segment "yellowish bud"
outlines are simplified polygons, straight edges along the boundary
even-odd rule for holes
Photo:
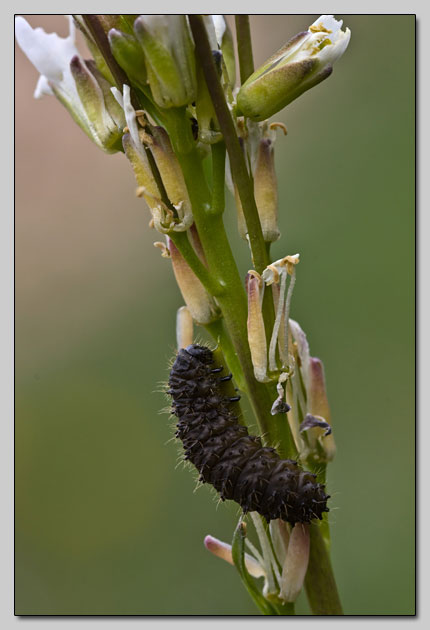
[[[153,134],[150,148],[156,162],[158,168],[165,188],[170,201],[177,212],[179,220],[173,225],[173,230],[178,231],[185,231],[193,224],[193,218],[191,204],[185,182],[179,162],[174,152],[167,132],[161,127],[152,127]]]
[[[260,290],[262,286],[261,277],[255,272],[251,271],[247,273],[246,282],[246,288],[248,296],[248,318],[247,323],[248,339],[254,371],[255,378],[260,382],[266,382],[269,380],[267,376],[267,343],[263,316],[262,311],[262,294]]]
[[[278,201],[277,184],[274,160],[274,154],[273,141],[268,137],[263,137],[260,141],[258,151],[256,164],[254,174],[254,189],[255,199],[261,224],[264,240],[267,242],[273,242],[279,239],[280,235],[278,227]]]
[[[326,391],[325,377],[323,364],[320,359],[314,357],[310,357],[309,366],[309,384],[307,389],[308,403],[308,412],[314,416],[320,417],[331,425],[331,416]],[[336,446],[332,432],[324,437],[325,429],[314,428],[312,431],[318,432],[324,450],[328,461],[333,460],[336,450]]]
[[[158,200],[160,196],[160,192],[154,178],[147,158],[143,148],[139,151],[131,137],[130,133],[125,133],[122,140],[124,151],[132,166],[139,189],[138,196],[143,196],[152,211],[158,204]]]
[[[205,547],[214,555],[224,560],[234,566],[234,562],[232,556],[232,546],[209,535],[204,538]],[[266,575],[266,574],[263,568],[257,560],[245,552],[244,557],[246,567],[251,576],[258,578]]]
[[[218,317],[218,309],[213,299],[208,293],[200,281],[195,275],[178,250],[172,240],[169,239],[169,248],[171,256],[173,268],[176,280],[189,311],[196,323],[205,324],[209,323]]]
[[[304,523],[296,523],[293,528],[289,540],[288,547],[283,567],[280,588],[280,597],[287,602],[294,602],[297,598],[303,586],[309,560],[310,541],[309,530],[309,525]]]
[[[185,348],[193,343],[193,319],[191,314],[189,310],[186,306],[183,306],[178,309],[177,313],[176,322],[176,329],[177,345],[178,351]]]

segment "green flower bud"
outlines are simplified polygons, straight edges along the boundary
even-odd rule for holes
[[[97,67],[107,81],[114,85],[115,81],[109,68],[100,50],[86,24],[83,19],[83,15],[73,15],[74,23],[78,28],[84,37],[91,54],[95,61]]]
[[[113,55],[116,61],[126,73],[133,85],[143,90],[147,87],[147,75],[145,65],[145,60],[143,51],[137,40],[133,35],[127,34],[116,29],[111,29],[108,34],[108,37]]]
[[[44,95],[54,95],[67,109],[73,118],[88,136],[101,148],[110,153],[120,150],[122,131],[126,119],[109,92],[110,85],[97,69],[92,62],[84,62],[75,45],[75,28],[73,19],[69,16],[69,35],[63,38],[54,33],[47,34],[42,28],[32,29],[25,19],[18,16],[15,23],[16,39],[21,48],[40,73],[34,96],[38,99]]]
[[[200,141],[205,144],[213,144],[222,140],[222,135],[211,98],[206,83],[201,66],[199,64],[198,71],[198,92],[196,100],[196,116],[198,123],[198,137]]]
[[[329,76],[332,71],[332,65],[343,53],[347,47],[350,39],[350,30],[341,31],[342,21],[336,21],[332,15],[323,15],[310,26],[308,31],[300,33],[294,37],[282,48],[248,78],[241,88],[237,96],[237,105],[240,113],[254,120],[265,120],[283,108],[307,90],[316,85]]]
[[[120,150],[122,134],[122,129],[125,123],[124,115],[121,116],[121,111],[110,91],[110,84],[105,85],[107,83],[103,76],[99,73],[98,79],[103,83],[104,91],[94,75],[86,64],[77,55],[72,58],[70,64],[70,68],[82,106],[88,119],[92,135],[96,138],[106,151],[110,152]],[[112,117],[107,107],[108,103],[114,111],[114,117]],[[93,70],[98,71],[93,66]],[[104,97],[106,94],[107,102]]]
[[[194,53],[194,46],[186,16],[182,15],[142,15],[134,22],[134,30],[144,52],[149,84],[155,101],[159,106],[165,108],[186,106],[195,100],[197,93],[196,68]]]

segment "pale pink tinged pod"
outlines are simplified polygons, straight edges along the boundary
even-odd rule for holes
[[[211,536],[207,535],[204,540],[204,545],[212,554],[224,560],[234,566],[234,562],[232,556],[232,546]],[[245,553],[244,556],[246,567],[251,576],[256,578],[265,576],[266,574],[263,568],[258,561],[249,554]]]

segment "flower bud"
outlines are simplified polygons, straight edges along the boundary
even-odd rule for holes
[[[126,73],[132,84],[142,90],[146,88],[147,81],[147,77],[144,54],[142,49],[135,37],[131,34],[124,33],[116,29],[110,29],[108,37],[113,56],[117,62]]]
[[[159,106],[164,108],[185,106],[195,100],[197,93],[196,70],[194,52],[194,45],[186,16],[182,15],[142,15],[134,22],[134,30],[144,52],[149,84],[155,101]]]
[[[205,537],[204,542],[205,547],[214,555],[226,561],[232,565],[235,565],[232,556],[232,546],[209,535]],[[256,578],[261,577],[266,575],[264,569],[256,559],[249,554],[245,553],[244,555],[245,565],[250,575]]]
[[[246,288],[248,296],[248,317],[247,321],[248,341],[250,349],[255,378],[260,382],[266,382],[269,380],[267,376],[267,343],[263,316],[262,311],[262,296],[260,289],[262,283],[260,278],[256,273],[251,271],[246,275]]]
[[[184,300],[194,320],[200,324],[205,324],[209,323],[218,317],[218,309],[213,299],[208,293],[200,281],[195,275],[182,256],[171,239],[167,239],[172,262],[174,274]]]
[[[237,223],[238,231],[241,237],[245,240],[247,240],[247,234],[248,232],[246,222],[240,197],[237,186],[236,186],[231,177],[231,184],[230,188],[233,189],[235,201],[237,217]],[[239,142],[246,159],[245,142],[243,138],[239,137]],[[228,156],[226,164],[228,169],[228,173],[230,173],[230,168]]]
[[[122,133],[125,122],[124,114],[110,91],[110,85],[93,63],[89,62],[85,63],[77,54],[70,62],[70,68],[82,106],[85,112],[94,136],[99,140],[99,144],[108,152],[120,150]]]
[[[130,133],[125,133],[122,141],[125,154],[132,166],[138,186],[138,196],[143,196],[147,204],[150,209],[154,219],[154,221],[160,210],[160,192],[153,176],[148,159],[144,150],[138,151]],[[159,229],[160,232],[164,233],[169,230]],[[161,226],[156,226],[157,229]]]
[[[123,146],[127,157],[131,162],[138,184],[137,195],[144,197],[151,210],[154,221],[154,227],[160,232],[166,234],[172,231],[186,231],[192,223],[193,219],[187,191],[180,166],[170,144],[170,141],[164,129],[157,127],[151,127],[152,135],[147,134],[142,127],[138,125],[136,112],[131,103],[130,89],[129,85],[123,85],[123,95],[115,88],[111,88],[113,95],[124,111],[129,132],[123,136]],[[154,151],[154,157],[168,195],[176,213],[161,200],[161,195],[153,174],[142,138]]]
[[[195,108],[198,125],[198,140],[204,144],[214,144],[222,139],[222,135],[211,97],[210,96],[201,66],[199,66],[197,71],[198,77],[198,90]]]
[[[174,152],[168,135],[164,128],[160,127],[152,127],[152,140],[150,148],[155,160],[168,196],[178,215],[178,221],[175,221],[173,228],[176,231],[186,231],[193,223],[193,218],[191,204],[180,164]]]
[[[280,564],[283,566],[287,553],[290,536],[287,523],[280,519],[270,520],[269,527],[270,533],[276,556]]]
[[[289,539],[288,547],[283,567],[280,588],[280,597],[287,602],[294,602],[297,598],[303,586],[304,580],[308,566],[310,545],[309,525],[304,523],[296,523],[292,529]]]
[[[41,75],[38,81],[34,96],[38,98],[44,95],[55,95],[66,108],[85,133],[101,148],[107,152],[111,153],[119,150],[124,120],[107,91],[106,80],[98,73],[93,73],[90,65],[83,61],[75,45],[75,29],[73,20],[69,15],[69,37],[63,38],[54,33],[47,34],[42,28],[32,29],[25,19],[19,16],[15,22],[17,42]]]
[[[258,123],[240,118],[238,122],[239,134],[239,140],[246,162],[251,173],[254,185],[254,195],[265,242],[273,242],[279,239],[280,235],[278,224],[278,205],[277,182],[274,155],[274,146],[276,138],[276,129],[281,128],[286,135],[286,127],[281,123]],[[232,179],[229,160],[226,159],[226,183],[235,198],[237,213],[238,230],[241,237],[247,240],[247,228],[241,203],[237,188]]]
[[[277,184],[274,160],[273,140],[269,137],[263,137],[260,141],[256,165],[254,173],[254,193],[264,239],[265,242],[273,242],[279,239],[280,233],[278,226],[278,203]]]
[[[290,327],[297,349],[302,380],[306,393],[306,408],[302,410],[304,419],[300,427],[300,432],[306,431],[310,448],[314,458],[318,461],[331,461],[334,457],[336,450],[335,442],[331,428],[331,416],[327,397],[323,363],[320,359],[310,356],[309,345],[305,333],[296,321],[290,319]]]
[[[101,51],[85,21],[83,15],[73,15],[75,23],[84,36],[89,49],[99,70],[108,81],[114,86],[116,82],[107,63]],[[105,34],[108,35],[109,31],[113,29],[125,33],[129,35],[133,35],[133,24],[138,15],[110,14],[99,14],[94,16]]]
[[[331,419],[330,410],[327,397],[323,362],[319,359],[314,357],[310,357],[309,366],[309,383],[307,388],[308,404],[308,412],[314,416],[323,420],[331,426]],[[334,457],[336,451],[336,447],[332,431],[327,434],[325,428],[313,430],[318,432],[326,457],[327,461],[331,461]]]
[[[323,15],[311,25],[307,31],[298,34],[249,77],[240,89],[237,98],[237,106],[242,114],[254,120],[264,120],[279,111],[308,89],[316,85],[329,76],[332,71],[332,65],[344,52],[348,45],[350,38],[350,30],[341,31],[342,21],[338,21],[331,15]]]

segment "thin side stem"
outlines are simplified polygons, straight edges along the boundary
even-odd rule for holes
[[[237,41],[241,85],[243,84],[254,71],[254,67],[251,36],[250,27],[249,16],[245,14],[235,15],[235,22]]]
[[[310,527],[310,555],[308,568],[305,580],[305,587],[310,606],[314,615],[343,615],[343,613],[329,556],[318,524],[312,523]]]
[[[226,101],[214,62],[206,30],[202,17],[198,15],[189,15],[189,20],[195,43],[197,53],[205,78],[227,149],[229,155],[233,178],[236,184],[242,205],[248,232],[254,267],[260,275],[270,262],[268,257],[254,195],[252,182],[247,169],[243,153],[236,132],[234,123]]]
[[[86,25],[94,39],[117,85],[117,87],[122,93],[123,85],[126,84],[130,85],[130,82],[126,74],[116,61],[112,53],[107,36],[104,31],[103,27],[97,15],[89,14],[83,14],[83,19]],[[137,109],[136,103],[132,105]]]

